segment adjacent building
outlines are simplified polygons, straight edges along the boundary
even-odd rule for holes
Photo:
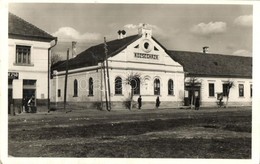
[[[9,12],[8,43],[9,50],[8,61],[8,95],[9,103],[13,103],[15,107],[21,107],[22,103],[22,99],[26,97],[34,97],[35,101],[33,102],[38,106],[42,105],[46,106],[48,101],[49,93],[48,91],[49,67],[48,63],[51,49],[56,43],[57,39],[44,31],[35,26],[19,17]]]
[[[106,99],[110,100],[113,109],[124,109],[133,94],[133,100],[136,100],[141,94],[143,103],[142,108],[155,108],[155,99],[159,96],[161,103],[161,107],[178,108],[192,103],[193,95],[200,98],[201,106],[216,106],[218,94],[223,92],[224,100],[227,95],[227,82],[234,81],[234,86],[230,90],[229,105],[251,105],[252,101],[252,57],[246,57],[232,56],[206,53],[175,51],[168,50],[152,36],[152,30],[143,25],[139,30],[137,35],[125,37],[125,31],[118,31],[119,36],[117,39],[91,47],[66,62],[60,62],[52,67],[53,75],[51,82],[51,101],[57,105],[64,102],[65,82],[66,69],[68,71],[66,100],[69,105],[84,108],[92,108],[104,104]]]

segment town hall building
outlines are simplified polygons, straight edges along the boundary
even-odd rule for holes
[[[112,109],[126,109],[126,104],[132,97],[135,102],[141,94],[143,104],[141,108],[154,109],[157,96],[161,102],[160,108],[179,108],[185,106],[189,106],[194,97],[200,97],[201,106],[217,106],[219,92],[224,96],[224,102],[227,95],[227,82],[230,81],[234,82],[234,86],[230,89],[229,100],[229,105],[241,106],[242,105],[251,106],[252,100],[252,57],[244,57],[196,52],[176,51],[168,50],[158,41],[153,37],[151,29],[144,26],[138,30],[138,34],[126,37],[124,32],[119,31],[119,35],[118,39],[99,44],[91,47],[77,55],[77,56],[66,61],[60,62],[52,66],[51,93],[51,100],[53,104],[58,105],[64,103],[64,93],[66,89],[66,104],[84,109],[90,108],[94,108],[99,104],[104,104],[107,98],[111,103]],[[65,90],[65,85],[66,69],[67,71],[67,86]],[[191,83],[192,79],[196,83]]]

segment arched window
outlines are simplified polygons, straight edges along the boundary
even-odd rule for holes
[[[115,94],[122,94],[122,81],[121,77],[116,77],[115,80]]]
[[[77,97],[78,95],[78,82],[75,78],[74,83],[74,96],[72,97]]]
[[[159,79],[155,79],[154,82],[154,95],[160,95],[160,80]]]
[[[171,79],[169,80],[168,81],[168,95],[174,95],[174,87],[173,80]]]
[[[89,96],[93,96],[93,78],[90,77],[89,80]]]
[[[134,77],[136,78],[131,79],[131,86],[133,89],[133,94],[135,95],[139,95],[140,93],[140,79],[138,77]]]

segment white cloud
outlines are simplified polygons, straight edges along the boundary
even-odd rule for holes
[[[137,29],[138,27],[138,25],[131,24],[128,24],[124,25],[124,28],[129,29]]]
[[[247,27],[251,27],[252,25],[253,18],[252,15],[245,15],[237,17],[234,21],[234,25],[235,24],[239,26]]]
[[[203,23],[199,23],[199,24],[193,26],[190,30],[191,32],[195,34],[204,36],[208,36],[212,34],[220,34],[226,32],[227,26],[225,22],[210,22],[207,24]]]
[[[251,52],[247,50],[242,49],[238,50],[237,49],[234,53],[233,51],[233,55],[240,56],[252,56],[252,52]]]
[[[101,34],[97,33],[91,33],[87,32],[83,34],[80,34],[78,31],[71,27],[62,27],[58,29],[59,30],[55,32],[51,35],[58,37],[58,40],[61,41],[74,41],[87,42],[99,40],[101,39]]]
[[[140,23],[138,24],[128,24],[124,25],[124,29],[125,29],[128,35],[133,35],[138,34],[138,29],[143,26],[144,23]],[[150,24],[145,24],[148,26],[146,27],[152,29],[152,34],[155,35],[159,36],[164,37],[168,36],[166,32],[162,29],[156,25]],[[177,31],[178,30],[171,29],[172,32],[176,33]]]

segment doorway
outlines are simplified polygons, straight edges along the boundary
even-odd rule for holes
[[[36,94],[36,80],[23,80],[23,100],[24,98],[27,102],[30,98],[33,98],[32,105],[35,106],[36,106],[36,96],[35,98]]]

